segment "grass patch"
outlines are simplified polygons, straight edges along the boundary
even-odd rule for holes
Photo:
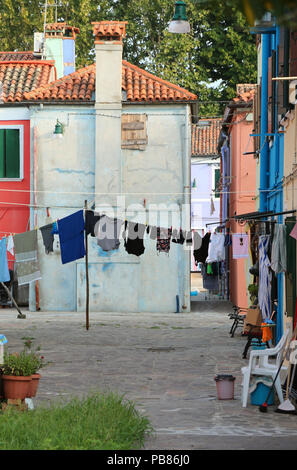
[[[148,419],[136,410],[134,403],[114,393],[103,394],[99,393],[92,393],[82,399],[74,398],[68,402],[55,404],[48,407],[42,407],[29,411],[21,412],[11,408],[0,415],[0,450],[128,450],[142,448],[146,436],[152,434],[152,428]]]

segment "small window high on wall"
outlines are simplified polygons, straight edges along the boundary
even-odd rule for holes
[[[23,126],[0,126],[0,179],[11,180],[18,180],[23,179]]]

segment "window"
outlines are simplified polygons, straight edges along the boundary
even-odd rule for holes
[[[214,190],[217,191],[214,195],[215,198],[220,198],[220,178],[221,174],[220,172],[220,168],[215,168],[214,171]]]
[[[122,142],[121,147],[127,149],[145,150],[146,146],[148,142],[147,131],[147,114],[122,114]]]
[[[23,178],[23,126],[0,126],[0,179],[9,179],[14,180]]]

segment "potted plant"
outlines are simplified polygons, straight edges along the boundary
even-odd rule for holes
[[[36,396],[37,391],[39,383],[41,376],[38,371],[45,365],[44,360],[44,356],[39,354],[40,346],[33,350],[32,349],[32,338],[24,338],[25,340],[24,345],[28,355],[30,355],[31,363],[31,383],[30,381],[27,394],[27,398],[32,398]]]
[[[4,355],[4,361],[1,367],[2,373],[3,395],[5,399],[21,399],[30,398],[36,395],[36,392],[40,376],[37,371],[44,365],[43,360],[44,358],[37,353],[37,351],[31,350],[25,342],[25,347],[22,352],[6,353]]]
[[[258,297],[258,285],[254,284],[250,284],[248,287],[248,289],[250,296],[250,300],[253,302],[255,302]]]

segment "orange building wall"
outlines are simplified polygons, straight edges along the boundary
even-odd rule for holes
[[[257,209],[254,200],[256,188],[256,160],[253,155],[243,155],[244,152],[253,152],[253,138],[249,137],[253,130],[253,122],[244,121],[245,114],[240,114],[236,116],[230,132],[231,150],[231,170],[230,201],[230,216],[253,212]],[[250,276],[248,270],[252,264],[250,258],[240,259],[232,259],[232,247],[230,247],[230,275],[229,279],[230,293],[230,300],[236,305],[242,307],[248,307],[249,303],[249,294],[247,290]],[[231,233],[246,233],[246,226],[231,219]]]

